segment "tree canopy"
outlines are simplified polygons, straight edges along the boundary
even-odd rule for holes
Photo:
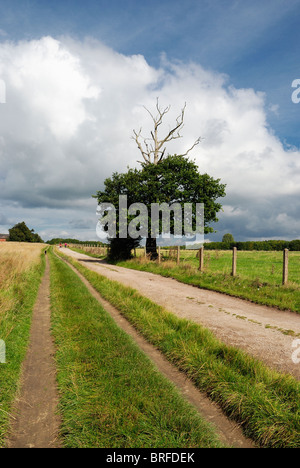
[[[27,226],[24,221],[22,222],[17,224],[9,230],[9,241],[16,242],[26,242],[39,243],[43,243],[43,241],[40,236],[36,233],[34,233],[34,229],[30,230]]]
[[[236,242],[234,240],[234,239],[233,235],[231,233],[227,233],[223,235],[222,242],[228,244]]]
[[[207,174],[200,174],[197,165],[185,156],[179,155],[165,157],[159,164],[153,164],[143,163],[141,169],[130,169],[124,174],[115,173],[104,182],[105,188],[93,197],[97,198],[99,204],[104,203],[110,203],[116,207],[116,237],[119,238],[119,222],[120,214],[118,210],[120,195],[126,195],[128,206],[137,203],[142,203],[147,206],[149,215],[147,220],[148,237],[147,236],[148,251],[151,252],[151,242],[152,244],[152,251],[156,250],[156,239],[151,239],[151,232],[150,205],[154,203],[166,203],[170,206],[178,202],[182,208],[185,203],[195,204],[204,203],[204,233],[214,232],[209,223],[218,221],[217,214],[221,209],[222,205],[217,200],[225,195],[225,185],[220,183],[220,179],[214,179]],[[128,226],[134,217],[130,212],[126,217]],[[137,245],[131,242],[135,239],[128,239],[128,250]],[[174,216],[170,228],[170,234],[174,232]],[[193,213],[193,225],[195,222],[195,213]],[[146,221],[141,218],[141,224]]]

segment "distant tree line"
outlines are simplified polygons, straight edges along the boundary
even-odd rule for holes
[[[95,245],[100,247],[106,245],[101,242],[95,241],[81,241],[77,239],[67,238],[54,238],[52,239],[47,241],[47,244],[52,245],[63,244],[67,243],[68,244],[78,244],[82,245],[95,246]]]
[[[245,250],[252,251],[250,250],[271,251],[281,251],[286,248],[292,251],[300,251],[300,239],[291,241],[277,240],[255,241],[235,242],[215,242],[205,243],[204,246],[206,250],[232,250],[233,247],[237,247],[238,250]],[[92,246],[98,246],[100,247],[108,245],[101,242],[93,241],[81,241],[77,239],[65,238],[55,238],[45,242],[50,245],[65,244],[74,244]],[[172,245],[168,246],[163,246],[162,249],[167,249],[174,248],[176,245]],[[185,251],[186,247],[182,245],[180,249]]]
[[[300,239],[290,241],[278,240],[253,241],[237,242],[209,242],[204,245],[206,250],[230,250],[235,246],[238,250],[251,251],[257,250],[258,251],[281,251],[285,249],[289,249],[291,251],[300,251]]]

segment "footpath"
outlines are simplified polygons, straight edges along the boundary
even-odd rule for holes
[[[12,426],[8,440],[6,444],[7,448],[61,448],[58,437],[60,424],[60,420],[57,414],[58,396],[56,384],[56,371],[54,359],[55,350],[51,335],[50,282],[50,269],[48,260],[46,257],[46,270],[40,286],[36,303],[34,308],[31,329],[30,342],[26,357],[22,367],[21,389],[15,404]]]

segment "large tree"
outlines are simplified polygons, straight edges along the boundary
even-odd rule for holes
[[[156,258],[156,237],[151,237],[151,205],[166,203],[169,207],[176,203],[183,207],[187,203],[195,205],[199,203],[204,203],[204,233],[213,232],[210,223],[217,221],[217,213],[221,210],[221,205],[217,200],[225,195],[225,185],[221,184],[219,179],[214,179],[207,174],[200,174],[197,165],[185,156],[176,155],[163,158],[159,164],[153,164],[143,163],[141,169],[130,169],[124,174],[114,173],[112,177],[105,180],[105,191],[99,191],[95,196],[99,204],[110,203],[116,208],[116,237],[111,241],[113,246],[122,246],[123,257],[130,255],[130,250],[140,241],[141,237],[134,239],[127,237],[127,241],[120,238],[120,224],[119,195],[126,195],[128,206],[137,203],[143,203],[147,208],[147,219],[140,216],[139,220],[141,231],[145,235],[145,226],[147,226],[146,246],[147,252],[152,258]],[[127,227],[135,217],[134,213],[126,213]],[[175,217],[173,216],[170,226],[170,234],[174,234]],[[158,235],[162,233],[162,222],[160,222]],[[195,225],[195,212],[191,223]]]
[[[9,230],[9,241],[16,242],[27,242],[38,243],[42,243],[43,241],[37,233],[35,233],[33,229],[31,230],[28,228],[24,221],[22,222],[17,224]]]

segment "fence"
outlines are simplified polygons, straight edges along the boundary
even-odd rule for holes
[[[163,260],[175,260],[178,266],[183,260],[186,260],[192,257],[186,257],[182,258],[181,254],[187,255],[188,252],[192,252],[193,257],[195,257],[195,251],[181,250],[179,245],[175,247],[165,248],[158,247],[158,263],[161,264]],[[282,284],[284,285],[288,284],[289,278],[289,250],[284,248],[283,252],[282,267]],[[232,257],[230,274],[234,277],[238,275],[239,271],[238,257],[239,253],[235,246],[232,250]],[[204,272],[205,270],[204,264],[205,254],[209,259],[212,251],[208,251],[206,254],[203,246],[202,248],[197,251],[196,256],[199,260],[198,267],[199,272]],[[146,258],[146,249],[144,249],[144,255]],[[299,257],[299,266],[300,264],[300,255]],[[215,255],[216,253],[219,251],[215,251]],[[272,264],[272,270],[274,267]]]
[[[160,265],[163,261],[170,260],[175,261],[177,265],[178,265],[184,261],[197,257],[198,261],[197,267],[200,273],[204,273],[207,269],[204,261],[209,262],[211,255],[221,255],[218,250],[210,251],[212,250],[205,251],[204,247],[203,247],[197,251],[180,249],[180,246],[176,246],[167,248],[163,248],[159,246],[158,249],[158,256],[157,261]],[[88,244],[75,244],[70,246],[80,249],[84,252],[94,253],[94,254],[105,257],[108,252],[108,247],[90,243]],[[238,251],[236,247],[233,247],[232,252],[232,257],[230,271],[231,276],[236,277],[243,268],[239,265],[239,255],[246,254],[244,253],[250,254],[246,251]],[[281,280],[283,285],[287,285],[289,281],[289,249],[284,249],[281,270]],[[134,256],[143,256],[147,259],[146,248],[142,249],[138,249],[134,251]],[[262,251],[252,251],[251,253],[261,255]],[[269,256],[271,252],[262,252]],[[226,255],[230,255],[230,252],[226,251]],[[266,267],[268,263],[264,263],[264,267]],[[300,254],[299,256],[299,267],[300,265]],[[280,255],[278,251],[275,255]],[[272,265],[272,271],[274,266]]]
[[[288,249],[284,249],[283,254],[283,267],[282,284],[285,285],[288,283]],[[235,247],[233,248],[232,263],[232,276],[236,276],[237,270],[237,248]]]

